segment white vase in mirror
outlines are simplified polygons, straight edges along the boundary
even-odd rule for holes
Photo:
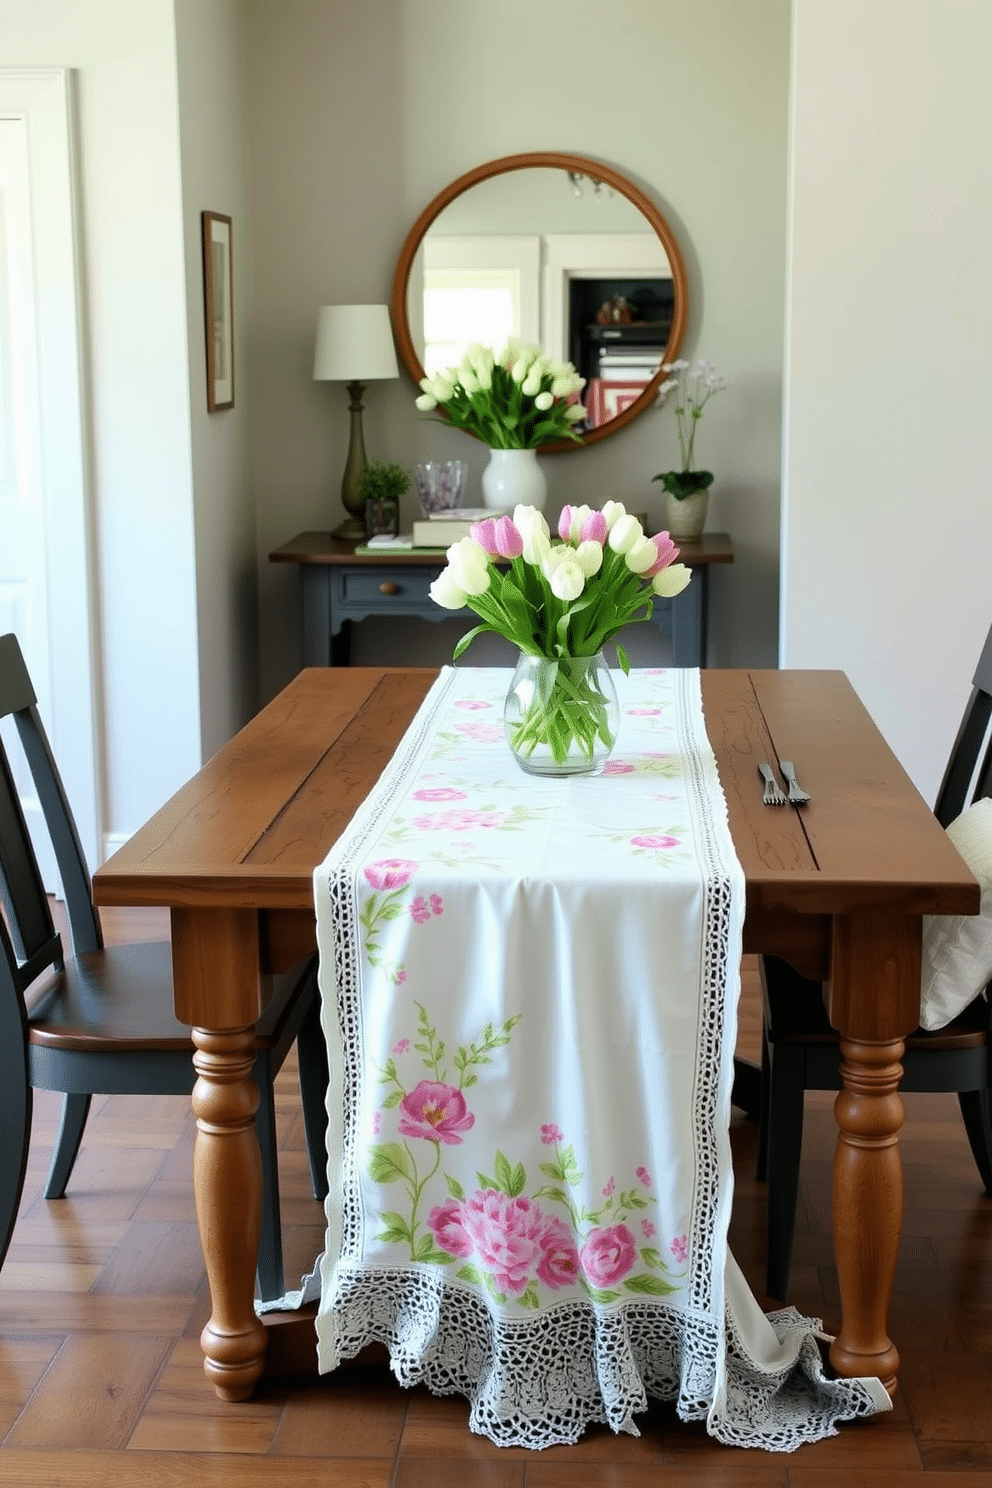
[[[547,480],[537,458],[537,451],[533,449],[491,449],[489,462],[483,470],[481,479],[483,502],[487,510],[512,510],[517,504],[530,505],[542,511],[547,499]]]

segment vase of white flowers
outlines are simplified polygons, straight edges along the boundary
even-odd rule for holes
[[[674,597],[690,582],[690,570],[675,561],[679,554],[667,531],[647,538],[639,521],[611,500],[598,512],[586,506],[565,506],[559,519],[557,543],[540,511],[532,506],[518,506],[512,514],[474,524],[468,536],[448,549],[446,567],[430,587],[432,599],[447,610],[472,609],[482,621],[459,640],[453,655],[456,660],[479,633],[492,632],[508,638],[521,653],[505,702],[503,729],[519,767],[533,774],[573,775],[599,772],[615,744],[618,716],[615,691],[602,648],[628,623],[651,619],[655,596]],[[623,647],[616,645],[617,661],[625,673],[630,667]]]
[[[695,440],[698,423],[710,398],[727,386],[726,380],[717,374],[708,361],[700,360],[692,363],[681,359],[661,367],[668,377],[659,390],[659,402],[664,402],[673,394],[682,468],[659,473],[651,479],[662,482],[666,492],[666,517],[671,535],[682,539],[697,538],[705,528],[709,493],[714,477],[711,471],[694,469]]]
[[[460,365],[422,379],[416,405],[421,412],[439,411],[444,421],[481,439],[490,449],[490,461],[482,476],[483,503],[490,509],[507,510],[519,504],[542,508],[546,499],[546,479],[535,457],[541,447],[567,440],[579,440],[576,426],[587,416],[584,407],[575,400],[585,383],[570,362],[552,359],[541,347],[512,336],[500,353],[476,343],[469,347]]]

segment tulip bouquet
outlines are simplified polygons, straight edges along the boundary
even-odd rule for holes
[[[490,348],[477,344],[469,346],[460,365],[421,379],[416,406],[422,413],[440,409],[447,422],[478,437],[492,449],[536,449],[549,442],[579,438],[574,426],[586,418],[586,409],[573,399],[586,383],[570,362],[553,360],[543,349],[512,336],[498,356]]]
[[[666,531],[648,538],[639,521],[618,502],[609,501],[597,512],[586,506],[566,506],[561,513],[556,543],[542,514],[532,506],[518,506],[511,516],[488,519],[473,525],[469,535],[447,549],[447,565],[430,587],[431,598],[446,610],[472,609],[482,621],[460,639],[453,653],[456,660],[476,636],[486,631],[504,636],[528,656],[546,659],[548,670],[510,741],[517,754],[527,756],[541,744],[559,763],[576,748],[591,759],[597,738],[611,749],[606,706],[587,664],[626,624],[651,618],[654,596],[674,597],[690,583],[690,569],[675,562],[679,551]],[[625,673],[630,663],[622,646],[616,645],[617,659]]]

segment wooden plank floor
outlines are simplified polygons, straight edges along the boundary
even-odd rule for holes
[[[0,1284],[0,1483],[27,1488],[104,1488],[117,1481],[130,1487],[369,1488],[656,1488],[662,1471],[676,1484],[739,1484],[744,1488],[909,1487],[914,1483],[988,1488],[992,1471],[992,1202],[982,1195],[952,1097],[909,1097],[904,1138],[906,1213],[892,1315],[894,1335],[902,1353],[902,1387],[892,1415],[842,1428],[840,1436],[786,1455],[723,1448],[658,1406],[642,1420],[639,1439],[591,1429],[578,1445],[536,1453],[499,1449],[468,1432],[465,1402],[399,1389],[386,1369],[349,1369],[313,1385],[264,1389],[248,1404],[224,1405],[215,1398],[202,1373],[198,1335],[210,1311],[190,1185],[193,1125],[186,1098],[96,1100],[66,1200],[46,1203],[40,1193],[55,1130],[57,1103],[43,1094],[36,1099],[34,1139],[22,1207]],[[791,1301],[810,1314],[836,1322],[837,1288],[829,1230],[830,1170],[833,1142],[831,1096],[808,1096],[802,1192]],[[322,1212],[310,1195],[294,1066],[286,1065],[277,1088],[287,1275],[302,1273],[322,1246]],[[755,1127],[737,1116],[732,1133],[737,1181],[730,1245],[753,1286],[760,1291],[763,1265],[763,1190],[753,1179]],[[105,912],[108,939],[146,939],[166,932],[156,912]],[[740,1050],[753,1057],[759,1032],[755,964],[746,963]]]

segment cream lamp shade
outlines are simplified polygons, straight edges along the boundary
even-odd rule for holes
[[[352,542],[362,542],[365,537],[365,503],[359,491],[359,480],[367,465],[363,439],[362,420],[364,385],[369,381],[398,378],[399,374],[388,307],[384,305],[332,305],[319,308],[314,361],[313,380],[343,382],[347,384],[351,420],[348,457],[341,486],[341,500],[349,518],[334,530],[333,536]]]
[[[375,380],[396,378],[399,374],[387,305],[332,305],[319,308],[313,376],[315,380],[324,380],[365,383]]]

